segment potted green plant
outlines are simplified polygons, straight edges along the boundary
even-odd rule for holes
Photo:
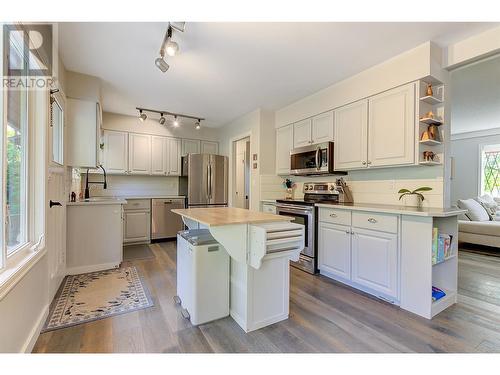
[[[422,203],[425,199],[424,194],[423,196],[422,192],[431,191],[432,189],[433,188],[429,187],[423,186],[425,187],[420,187],[412,191],[408,189],[400,189],[397,194],[400,194],[399,199],[400,201],[404,196],[405,198],[405,206],[421,207]]]

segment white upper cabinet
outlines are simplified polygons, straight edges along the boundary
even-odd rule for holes
[[[181,176],[181,139],[175,138],[167,138],[167,151],[166,155],[167,159],[166,163],[167,165],[167,175],[172,176]]]
[[[352,249],[352,281],[390,297],[397,299],[398,295],[398,234],[355,228],[353,228]]]
[[[411,83],[385,92],[369,98],[369,114],[368,119],[369,127],[368,150],[368,165],[372,167],[411,164],[415,163],[415,147],[416,143],[415,132],[415,84]]]
[[[167,138],[160,136],[151,136],[151,175],[166,175],[168,170],[167,163],[168,159],[167,158]]]
[[[309,145],[313,143],[311,136],[312,128],[312,119],[307,119],[293,124],[293,147],[295,148]]]
[[[128,170],[130,174],[151,174],[151,135],[134,133],[129,133],[129,152],[128,157],[129,161],[128,166],[129,166]]]
[[[77,167],[94,168],[100,164],[99,155],[100,131],[101,122],[99,102],[67,98],[66,105],[66,146],[66,165]]]
[[[324,142],[333,141],[334,137],[334,124],[333,111],[330,111],[293,124],[294,129],[293,136],[293,142],[294,148],[301,147]]]
[[[190,153],[200,153],[200,140],[186,139],[182,139],[182,156],[185,156]]]
[[[334,121],[333,110],[325,113],[312,117],[312,132],[311,139],[314,144],[332,141],[334,140]]]
[[[206,141],[202,140],[201,143],[201,153],[206,154],[218,154],[218,142],[210,141]]]
[[[128,133],[124,132],[104,130],[103,134],[104,138],[103,159],[103,165],[107,173],[112,174],[124,174],[128,172]]]
[[[290,152],[293,147],[293,143],[294,139],[293,135],[294,133],[294,125],[287,125],[276,130],[276,174],[281,175],[286,175],[290,174]]]
[[[334,111],[334,118],[335,126],[334,137],[335,141],[334,154],[334,163],[335,170],[345,170],[363,168],[367,166],[368,153],[367,148],[368,126],[368,100],[362,100],[339,108]]]

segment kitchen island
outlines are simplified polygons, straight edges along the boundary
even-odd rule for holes
[[[246,333],[288,318],[289,308],[289,260],[298,260],[300,252],[304,247],[304,226],[290,222],[292,218],[288,217],[237,208],[220,207],[222,208],[204,208],[174,209],[173,212],[182,216],[183,220],[189,229],[207,228],[215,239],[223,246],[231,258],[230,275],[230,314]]]

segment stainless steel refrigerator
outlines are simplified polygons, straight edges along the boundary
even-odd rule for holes
[[[224,156],[208,154],[189,154],[182,158],[182,177],[180,178],[179,185],[180,194],[187,197],[187,203],[188,207],[204,207],[227,206],[228,200],[228,158]]]

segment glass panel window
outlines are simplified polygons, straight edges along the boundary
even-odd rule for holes
[[[489,194],[495,197],[500,197],[500,144],[491,145],[483,146],[481,156],[482,160],[481,177],[481,194]]]
[[[5,188],[6,190],[6,205],[5,209],[6,215],[6,243],[7,255],[10,255],[27,241],[27,129],[27,123],[28,119],[27,110],[27,88],[7,89],[7,121],[4,133],[6,137],[6,146],[5,155],[7,167]],[[9,68],[18,69],[23,60],[22,46],[16,33],[12,33],[10,40],[9,51]]]

